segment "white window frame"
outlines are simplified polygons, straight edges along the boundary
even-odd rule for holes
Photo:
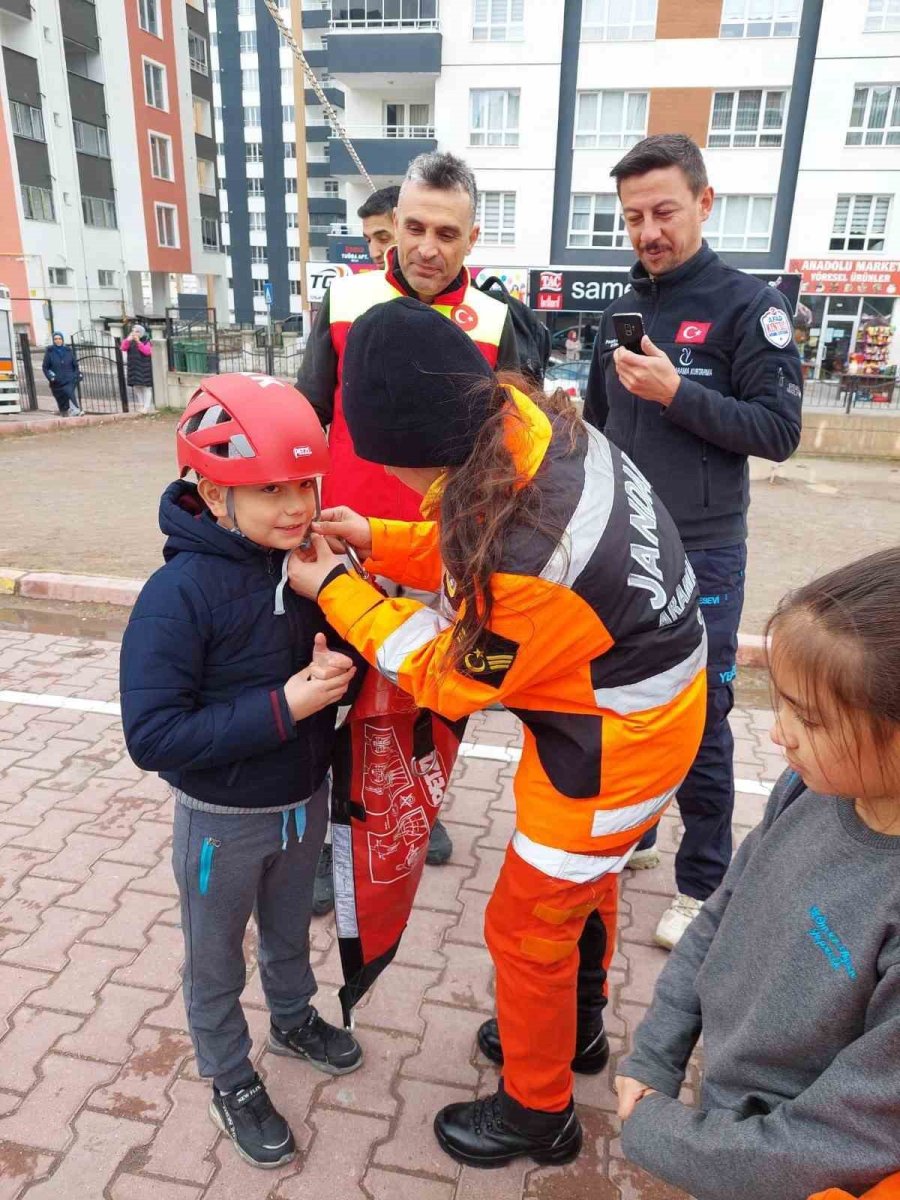
[[[250,261],[251,265],[267,265],[267,246],[250,245]]]
[[[389,138],[428,138],[434,136],[433,113],[431,104],[427,102],[398,100],[385,100],[382,105],[382,135]],[[400,121],[389,121],[388,107],[402,110],[402,117]],[[426,118],[424,122],[413,120],[412,111],[413,107],[424,109]],[[401,114],[395,112],[395,117]]]
[[[209,57],[209,48],[207,40],[200,34],[189,28],[188,33],[189,64],[191,70],[208,77],[210,68]],[[202,58],[196,57],[195,50],[202,46]]]
[[[257,30],[241,30],[239,33],[239,53],[257,53],[258,42],[257,41]]]
[[[579,192],[571,192],[570,200],[567,239],[567,247],[579,249],[628,249],[631,245],[621,206],[616,193]],[[576,201],[586,196],[590,198],[589,211],[576,215],[589,217],[589,225],[587,229],[575,229],[574,224]],[[595,230],[594,223],[599,212],[608,213],[610,201],[612,204],[613,226],[610,232]],[[598,201],[603,201],[603,208],[598,208]]]
[[[150,129],[148,133],[148,140],[150,159],[150,173],[153,178],[173,182],[175,177],[174,172],[174,162],[172,138],[168,135]],[[162,174],[157,171],[158,157],[154,149],[154,139],[166,144],[165,152],[169,174]]]
[[[479,226],[478,244],[488,246],[515,246],[516,236],[516,192],[505,190],[479,191],[476,215],[476,222]],[[497,225],[493,228],[487,229],[487,206],[489,197],[497,197]]]
[[[178,210],[176,205],[160,202],[154,202],[155,227],[158,247],[169,249],[180,249],[180,242],[178,218]],[[163,229],[160,222],[160,217],[163,210],[171,215],[171,226],[174,242],[162,241]]]
[[[265,298],[266,280],[253,278],[252,281],[252,290],[254,299]]]
[[[864,33],[895,32],[900,32],[900,0],[869,0],[864,25]]]
[[[261,105],[250,105],[243,108],[244,127],[261,128]]]
[[[581,41],[610,41],[655,40],[658,9],[657,0],[583,0],[581,35]],[[649,15],[644,15],[645,3]]]
[[[854,111],[858,105],[857,96],[862,92],[866,93],[862,123],[857,125],[849,124],[845,140],[845,146],[850,147],[878,148],[900,146],[900,84],[887,82],[881,83],[855,84],[850,119],[852,123]],[[869,123],[871,117],[875,93],[889,88],[888,102],[885,115],[885,125],[879,129],[871,127]]]
[[[197,159],[197,170],[198,190],[200,194],[213,197],[217,196],[217,188],[215,162],[213,160],[198,156]],[[211,177],[211,182],[203,179],[204,174]]]
[[[735,193],[716,196],[711,214],[704,226],[704,235],[711,248],[727,253],[765,253],[771,248],[772,227],[775,213],[776,197],[771,194]],[[733,238],[733,234],[725,234],[714,230],[711,223],[714,216],[720,212],[726,215],[730,200],[749,200],[743,235],[743,246],[724,245],[723,240],[726,236]],[[762,240],[762,234],[749,231],[750,219],[757,201],[769,201],[769,219],[764,246],[746,245],[750,238]]]
[[[294,104],[282,104],[282,124],[294,126],[296,119],[296,112]]]
[[[241,89],[243,94],[260,94],[260,73],[258,68],[245,68],[241,67]],[[252,83],[255,76],[255,87]],[[250,76],[250,82],[247,81]]]
[[[10,117],[14,136],[18,136],[31,140],[46,143],[46,137],[42,109],[26,103],[22,101],[10,100]],[[34,132],[37,125],[39,131],[39,135]]]
[[[162,6],[160,0],[138,0],[138,24],[143,31],[162,40],[163,36]],[[154,15],[156,28],[151,28],[149,14],[152,10]]]
[[[98,269],[98,287],[105,288],[115,288],[116,284],[116,272],[113,270]],[[103,277],[107,277],[106,281]]]
[[[248,214],[248,232],[266,232],[266,216],[265,212],[258,212],[250,211]]]
[[[323,191],[325,196],[340,197],[340,184],[338,180],[334,179],[325,179],[323,182]]]
[[[259,164],[263,162],[262,149],[262,144],[258,142],[245,142],[245,163],[252,163]]]
[[[475,148],[518,148],[520,144],[519,119],[521,114],[521,88],[471,88],[469,95],[469,146]],[[475,127],[476,96],[489,96],[494,93],[502,97],[502,121],[496,129],[488,127],[481,129]],[[515,126],[510,126],[509,121],[510,100],[512,96],[516,97],[517,112]]]
[[[220,251],[222,247],[222,240],[217,217],[201,216],[201,245],[203,249],[211,252]],[[216,235],[215,241],[208,240],[206,236],[206,229],[210,224],[214,227]]]
[[[142,55],[142,64],[145,102],[148,107],[153,107],[160,111],[169,112],[169,102],[167,72],[165,65]],[[147,70],[148,66],[161,72],[163,99],[165,103],[161,105],[153,103],[148,92],[148,85]]]
[[[723,0],[719,34],[720,39],[751,38],[798,37],[803,0],[768,0],[769,7],[765,16],[752,10],[761,0]]]
[[[109,159],[110,155],[108,130],[104,127],[99,126],[73,118],[73,134],[76,151],[95,157]],[[95,137],[97,149],[89,148],[83,144],[84,134],[79,132],[80,129],[91,131]]]
[[[23,209],[24,219],[52,223],[56,223],[55,206],[52,189],[22,183],[20,187],[20,192]],[[34,215],[37,208],[40,208],[40,215]],[[45,215],[49,209],[50,216]],[[38,200],[38,205],[34,202]]]
[[[61,268],[57,267],[48,267],[48,282],[50,286],[57,287],[69,287],[71,284],[69,277],[71,273],[71,269],[65,267]]]
[[[760,149],[781,148],[783,144],[790,98],[789,88],[742,88],[717,90],[713,93],[707,142],[707,148]],[[739,129],[737,125],[741,96],[747,93],[760,93],[760,102],[755,129]],[[781,125],[777,128],[764,126],[768,97],[773,94],[781,94],[784,98],[781,115]],[[732,96],[732,103],[729,126],[725,128],[714,128],[713,123],[716,112],[716,101],[719,96]],[[777,142],[763,143],[762,138],[777,138]],[[736,138],[753,140],[736,144]]]
[[[473,0],[472,9],[472,27],[471,40],[477,42],[519,42],[524,40],[524,16],[525,0]]]
[[[193,132],[210,139],[214,137],[215,127],[212,105],[206,97],[196,95],[192,95],[192,110]],[[198,107],[204,119],[202,128],[198,127]]]
[[[842,193],[837,196],[829,246],[829,252],[866,253],[884,253],[886,237],[891,216],[893,193]],[[865,208],[865,229],[862,233],[852,232],[855,220],[864,214],[858,210]],[[883,244],[877,248],[868,244],[873,241],[879,241]],[[860,241],[861,245],[850,245],[855,241]]]
[[[82,218],[86,227],[98,229],[118,229],[117,214],[114,200],[106,197],[99,197],[82,194],[81,200],[82,204]],[[92,218],[98,213],[103,213],[103,220],[99,221],[88,219],[88,212]]]
[[[640,90],[630,91],[621,91],[617,89],[588,89],[577,92],[573,149],[627,149],[646,137],[649,108],[649,92]],[[623,96],[621,127],[617,135],[602,131],[599,125],[605,97]],[[583,102],[589,97],[597,97],[597,122],[592,132],[580,128],[580,123]],[[638,97],[643,98],[644,104],[643,121],[640,128],[628,128],[627,120],[630,100]],[[585,140],[592,137],[593,141]]]
[[[264,187],[264,180],[260,177],[248,177],[246,181],[247,189],[246,193],[248,198],[256,198],[264,196],[265,192]]]

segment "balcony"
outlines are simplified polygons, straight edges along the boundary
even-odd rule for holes
[[[63,38],[95,54],[99,52],[99,39],[95,4],[89,0],[67,0],[60,10]]]
[[[356,126],[349,131],[350,140],[369,174],[375,179],[403,178],[410,161],[420,154],[434,151],[437,146],[434,127],[425,125]],[[331,175],[336,178],[357,178],[358,171],[343,143],[334,137],[330,143],[330,157]]]
[[[366,0],[358,4],[333,3],[328,42],[328,69],[332,76],[351,85],[369,88],[384,86],[399,75],[417,74],[435,77],[440,74],[442,45],[438,16],[437,0]]]
[[[0,10],[21,18],[28,20],[32,20],[31,5],[30,0],[0,0]]]

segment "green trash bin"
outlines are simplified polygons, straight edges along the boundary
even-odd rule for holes
[[[205,374],[207,370],[207,348],[205,340],[195,340],[184,342],[184,349],[186,361],[186,371],[192,373]]]

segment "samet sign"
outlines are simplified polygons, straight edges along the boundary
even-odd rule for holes
[[[530,306],[539,311],[564,311],[599,312],[629,291],[628,268],[610,268],[605,270],[540,269],[530,271]],[[783,292],[793,311],[796,307],[800,289],[800,275],[773,271],[749,271],[753,276]]]
[[[900,294],[900,261],[892,260],[804,259],[792,259],[789,265],[791,270],[802,274],[802,290],[804,294],[816,294],[877,295],[894,296]]]

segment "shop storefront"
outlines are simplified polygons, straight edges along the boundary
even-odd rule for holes
[[[808,327],[799,339],[806,378],[816,380],[838,380],[851,376],[863,376],[875,386],[877,379],[892,384],[896,360],[897,297],[900,293],[900,261],[829,259],[794,259],[789,268],[802,276],[800,302],[809,312]]]

